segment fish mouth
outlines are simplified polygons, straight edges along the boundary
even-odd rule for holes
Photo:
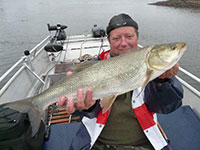
[[[185,49],[187,47],[186,43],[183,43],[182,47],[181,48],[181,49]]]
[[[185,51],[187,48],[187,44],[186,43],[182,43],[179,53],[180,54],[182,55]]]

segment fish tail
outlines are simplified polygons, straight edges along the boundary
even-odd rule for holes
[[[26,98],[28,99],[19,100],[21,101],[10,102],[2,105],[3,108],[8,108],[18,111],[22,113],[27,113],[29,118],[30,123],[32,128],[32,136],[34,136],[38,131],[40,126],[42,114],[40,110],[37,109],[32,102],[32,98]]]

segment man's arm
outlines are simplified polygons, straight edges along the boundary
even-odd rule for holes
[[[152,111],[153,112],[166,114],[171,112],[175,110],[181,106],[182,104],[183,93],[183,89],[181,84],[176,77],[174,77],[170,79],[157,79],[150,82],[146,87],[144,92],[144,96],[145,104],[147,105],[148,109]]]

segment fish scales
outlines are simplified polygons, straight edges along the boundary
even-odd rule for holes
[[[120,86],[124,83],[126,84],[128,81],[130,86],[129,90],[132,86],[130,82],[131,77],[135,75],[137,77],[133,82],[138,80],[142,73],[144,74],[144,69],[143,71],[139,71],[144,67],[141,66],[146,66],[144,62],[146,54],[147,53],[145,49],[143,49],[139,51],[141,52],[135,51],[132,55],[128,54],[127,53],[126,60],[125,58],[120,56],[112,58],[111,60],[107,61],[106,60],[101,63],[94,64],[94,65],[84,70],[69,77],[67,77],[63,80],[62,81],[57,83],[46,91],[35,97],[33,101],[34,101],[38,108],[43,109],[49,105],[54,101],[58,99],[60,95],[65,95],[69,98],[74,98],[76,97],[77,89],[82,87],[85,92],[89,87],[93,89],[93,94],[95,99],[103,98],[107,96],[108,96],[108,92],[109,90],[109,95],[116,94],[118,95],[124,92],[123,86]],[[126,75],[130,74],[128,79]],[[105,90],[105,88],[108,88],[108,91]],[[119,80],[119,75],[121,75],[121,77]],[[40,105],[45,102],[46,104]],[[138,86],[137,84],[134,85]],[[135,63],[132,62],[135,61]],[[98,76],[98,81],[97,79]],[[76,103],[76,98],[75,101]]]

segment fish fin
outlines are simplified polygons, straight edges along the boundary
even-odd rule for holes
[[[150,80],[154,72],[153,70],[147,70],[146,74],[146,78],[142,86],[142,88],[138,95],[137,94],[137,98],[142,92]]]
[[[101,100],[100,104],[103,109],[103,113],[104,113],[111,107],[115,100],[117,96],[118,95],[112,95],[110,96],[109,96],[105,98],[102,100]]]
[[[78,64],[71,66],[71,68],[73,71],[74,72],[78,72],[82,71],[82,70],[87,68],[97,63],[98,62],[100,61],[89,61],[91,62],[86,62]]]
[[[28,98],[23,100],[7,103],[2,105],[3,108],[8,108],[18,111],[22,113],[28,113],[29,120],[32,128],[32,136],[34,136],[38,131],[40,126],[41,120],[42,115],[40,111],[36,109],[36,108],[32,102],[32,99],[30,98]]]

